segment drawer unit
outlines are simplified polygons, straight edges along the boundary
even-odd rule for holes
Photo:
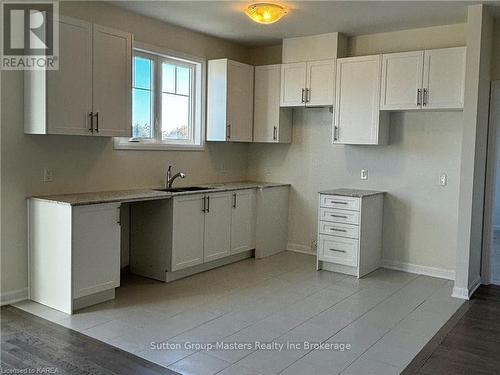
[[[382,252],[383,196],[382,192],[346,189],[338,189],[320,193],[318,203],[317,269],[323,269],[361,277],[379,268]]]
[[[359,237],[359,227],[355,225],[322,221],[320,221],[319,230],[320,234],[331,235],[356,239],[360,238]]]
[[[359,225],[359,212],[355,211],[352,211],[336,209],[325,208],[321,207],[320,210],[320,220],[332,222]]]
[[[320,202],[320,206],[323,207],[348,210],[359,211],[360,209],[360,199],[358,198],[340,196],[330,195],[321,195]]]
[[[358,240],[334,236],[324,235],[320,234],[319,239],[319,252],[321,260],[332,262],[339,264],[355,267],[357,266],[358,258]]]

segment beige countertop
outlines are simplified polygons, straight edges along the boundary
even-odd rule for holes
[[[351,189],[342,188],[338,189],[334,189],[330,190],[320,191],[319,194],[326,194],[343,196],[354,197],[362,198],[368,196],[380,194],[384,194],[385,193],[381,191],[369,190]]]
[[[245,181],[243,182],[213,183],[207,184],[198,184],[194,186],[206,187],[206,190],[175,192],[166,192],[153,189],[139,189],[78,193],[38,196],[28,197],[31,199],[35,199],[76,206],[104,203],[141,201],[163,199],[168,199],[180,195],[201,194],[209,192],[217,192],[257,188],[267,188],[283,186],[290,186],[290,184],[266,182]],[[178,188],[183,186],[174,186]]]

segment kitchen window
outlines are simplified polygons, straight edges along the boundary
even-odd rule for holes
[[[122,149],[163,149],[190,150],[203,149],[204,130],[203,105],[204,60],[171,54],[160,53],[146,49],[136,48],[133,54],[132,105],[132,139],[121,138],[115,139],[115,148]]]

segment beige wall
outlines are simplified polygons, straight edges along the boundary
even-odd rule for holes
[[[289,243],[292,248],[308,251],[316,237],[317,225],[317,190],[341,187],[365,188],[387,191],[384,207],[384,258],[393,261],[454,270],[456,244],[462,112],[420,112],[392,113],[391,118],[389,146],[374,147],[334,145],[330,144],[332,114],[326,109],[294,109],[293,141],[292,145],[250,145],[249,168],[249,178],[290,182],[292,186],[289,222]],[[465,45],[464,24],[353,37],[349,41],[349,55],[357,55]],[[438,185],[440,173],[448,173],[449,183],[445,188]],[[360,169],[368,169],[370,178],[366,181],[360,180]],[[439,31],[439,36],[429,37]]]
[[[1,188],[2,200],[1,223],[1,294],[17,291],[27,287],[27,257],[25,197],[38,194],[159,186],[163,181],[167,165],[171,164],[187,173],[187,178],[181,183],[192,184],[214,181],[227,181],[242,180],[246,178],[248,144],[208,144],[204,152],[114,151],[111,138],[95,138],[64,136],[29,136],[23,134],[23,106],[22,73],[1,71],[2,116],[1,121]],[[61,8],[64,14],[95,22],[107,26],[134,32],[136,40],[193,55],[209,58],[229,57],[241,61],[248,61],[249,54],[247,49],[223,40],[206,36],[136,15],[104,3],[75,2],[70,4],[63,4]],[[54,171],[54,183],[42,183],[42,171],[45,166]]]

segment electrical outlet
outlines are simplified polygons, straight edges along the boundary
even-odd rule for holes
[[[361,179],[363,180],[367,180],[368,178],[368,170],[364,169],[362,169],[361,172]]]
[[[46,167],[43,170],[43,182],[48,183],[53,181],[53,171],[50,169]]]
[[[311,241],[311,250],[312,252],[316,252],[317,250],[317,241],[314,237]]]
[[[448,180],[447,175],[448,174],[444,173],[440,175],[439,180],[439,185],[444,187],[445,185],[446,187]]]

